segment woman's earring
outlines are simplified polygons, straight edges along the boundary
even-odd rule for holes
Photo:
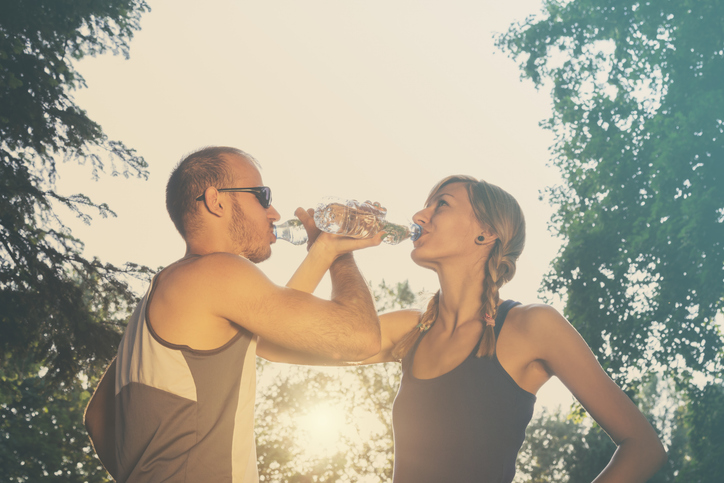
[[[482,244],[484,242],[485,238],[486,237],[482,236],[483,235],[477,237],[477,242],[478,244]]]

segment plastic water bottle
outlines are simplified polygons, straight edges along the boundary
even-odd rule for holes
[[[327,198],[316,207],[314,214],[315,225],[322,231],[329,233],[359,238],[371,237],[380,231],[384,230],[386,234],[382,241],[389,244],[397,244],[406,239],[416,240],[421,235],[421,227],[413,223],[404,225],[386,222],[386,210],[377,203],[366,202],[362,203],[355,200],[341,200],[333,198]],[[278,239],[286,240],[293,244],[298,245],[305,243],[307,239],[306,231],[298,219],[293,219],[274,227],[274,232]]]
[[[306,231],[302,223],[299,219],[293,218],[279,225],[274,225],[274,233],[277,239],[285,240],[295,245],[301,245],[307,242],[308,238]]]

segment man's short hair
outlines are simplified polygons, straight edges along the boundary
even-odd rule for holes
[[[219,188],[229,187],[233,180],[225,158],[229,155],[235,155],[243,157],[257,164],[256,160],[238,148],[213,146],[204,148],[183,158],[170,175],[166,189],[166,206],[170,217],[182,237],[186,238],[187,234],[193,231],[195,214],[199,203],[196,198],[205,192],[208,187],[213,186]]]

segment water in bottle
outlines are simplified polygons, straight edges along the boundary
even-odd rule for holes
[[[414,242],[416,240],[421,236],[422,232],[420,225],[414,223],[404,224],[385,223],[382,228],[386,233],[383,239],[383,242],[389,244],[394,245],[399,243],[408,238]]]
[[[386,233],[382,241],[388,244],[397,244],[406,239],[416,240],[421,235],[421,227],[416,224],[397,224],[386,221],[386,210],[377,203],[366,202],[362,203],[355,200],[343,200],[327,198],[316,207],[314,215],[315,225],[321,230],[329,233],[359,238],[371,237],[383,229]],[[307,240],[306,231],[299,220],[293,219],[274,227],[274,232],[278,239],[282,239],[297,245],[304,244]]]
[[[380,231],[385,222],[386,209],[370,202],[361,203],[355,200],[341,200],[333,198],[327,198],[317,206],[314,215],[315,224],[322,231],[334,234],[341,234],[355,238],[370,238]]]
[[[300,220],[295,218],[278,225],[274,225],[274,234],[276,238],[292,243],[294,245],[301,245],[307,242],[308,238],[306,230]]]

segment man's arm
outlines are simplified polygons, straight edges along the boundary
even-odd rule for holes
[[[257,346],[257,355],[269,361],[281,363],[321,366],[351,366],[390,362],[399,362],[392,355],[392,351],[405,335],[414,328],[420,319],[420,310],[408,309],[390,312],[379,316],[381,332],[381,346],[378,353],[361,361],[351,361],[337,360],[281,346],[273,343],[266,339],[259,339]]]
[[[331,358],[278,345],[265,338],[260,338],[257,344],[257,355],[265,359],[276,362],[310,365],[355,365],[394,361],[391,355],[392,348],[419,320],[419,311],[408,310],[385,314],[379,317],[381,332],[381,347],[379,352],[364,360],[355,362]],[[312,210],[305,211],[300,208],[295,213],[304,225],[308,233],[310,248],[308,255],[286,285],[288,287],[311,294],[316,288],[326,271],[326,264],[320,261],[320,254],[329,250],[324,244],[332,242],[351,242],[346,240],[323,235],[317,242],[320,233],[314,223]],[[350,257],[339,257],[330,268],[330,274],[332,278],[333,290],[344,286],[350,273],[362,278],[350,254]]]
[[[84,423],[93,446],[101,462],[112,477],[116,479],[115,440],[115,382],[116,362],[115,358],[106,370],[88,404],[84,417]]]
[[[331,272],[333,288],[331,300],[325,300],[299,290],[279,286],[270,281],[254,264],[241,257],[226,253],[216,253],[202,257],[177,273],[168,290],[157,289],[154,301],[157,310],[170,320],[184,319],[197,321],[197,333],[201,336],[213,326],[221,327],[225,321],[230,321],[275,344],[339,360],[362,360],[377,353],[380,346],[380,329],[373,299],[366,282],[358,271],[351,255],[345,253],[357,248],[379,245],[381,238],[358,240],[323,234],[316,242],[305,261],[323,273],[333,265]]]

